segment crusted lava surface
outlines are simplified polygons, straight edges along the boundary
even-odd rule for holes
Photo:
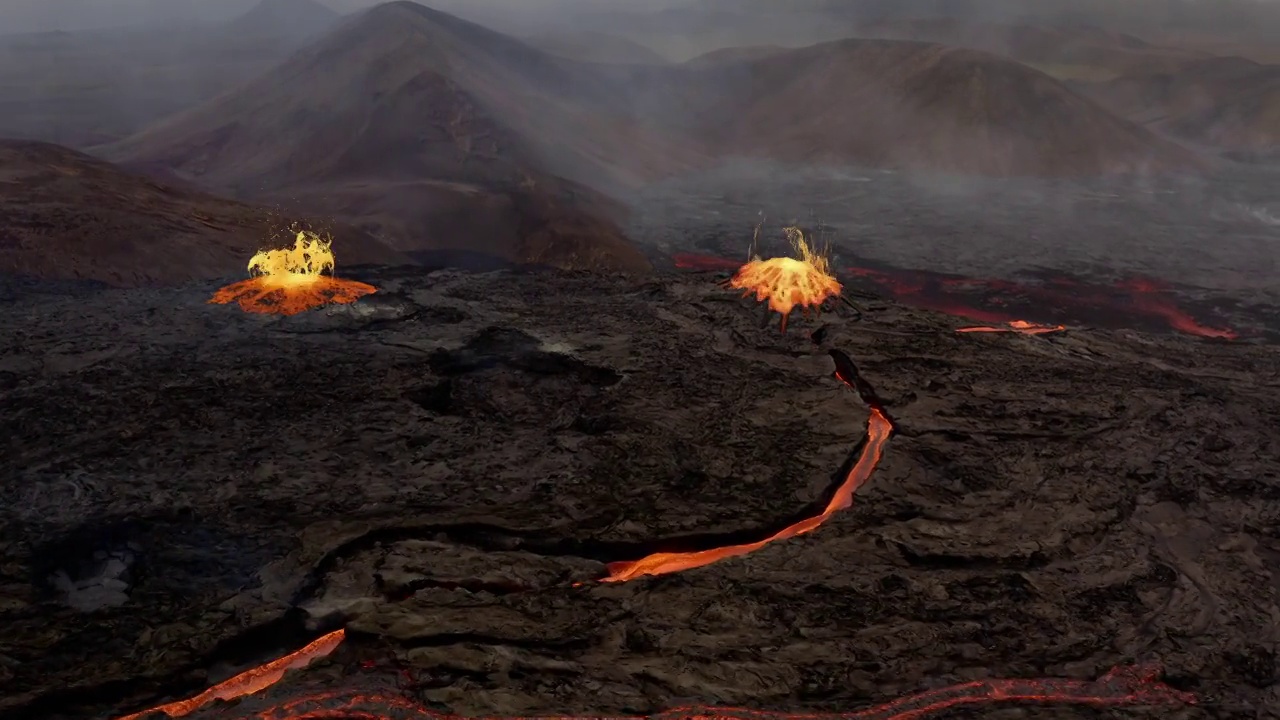
[[[547,272],[464,273],[351,267],[347,275],[380,288],[359,302],[282,319],[204,304],[216,286],[36,295],[21,287],[0,304],[0,433],[0,715],[8,719],[112,718],[181,698],[341,626],[349,637],[333,654],[251,699],[199,709],[188,718],[291,717],[265,708],[315,690],[389,693],[422,706],[467,715],[636,714],[697,702],[805,712],[849,712],[924,690],[984,678],[1055,678],[1081,688],[1119,664],[1161,663],[1165,682],[1200,699],[1177,709],[971,706],[964,718],[1276,717],[1280,544],[1280,359],[1273,346],[1120,330],[1076,331],[1040,336],[956,334],[960,320],[887,302],[862,303],[862,320],[825,315],[815,343],[798,320],[787,335],[705,274],[638,280]],[[688,572],[601,585],[606,563],[755,540],[822,509],[863,441],[869,410],[833,373],[844,352],[898,428],[869,484],[817,531]]]

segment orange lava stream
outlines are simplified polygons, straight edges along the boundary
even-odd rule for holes
[[[345,630],[340,629],[325,635],[296,651],[246,671],[213,686],[193,697],[122,717],[116,720],[135,720],[151,713],[161,712],[172,718],[182,717],[216,700],[230,700],[259,692],[279,682],[288,670],[305,667],[315,660],[331,654],[345,638]]]
[[[274,276],[264,275],[237,282],[219,289],[208,302],[212,304],[223,304],[236,303],[246,312],[264,314],[292,315],[329,304],[346,304],[377,291],[375,287],[361,282],[320,275],[306,277],[304,281],[282,285]]]
[[[1030,335],[1038,335],[1065,331],[1066,327],[1062,325],[1049,325],[1033,323],[1021,320],[1013,320],[1002,326],[978,326],[957,328],[956,332],[961,333],[1014,333]]]
[[[741,556],[755,551],[775,541],[787,539],[813,531],[835,513],[851,506],[854,494],[870,477],[881,459],[886,444],[893,431],[893,424],[880,409],[872,406],[868,422],[867,440],[859,458],[821,514],[799,521],[761,541],[691,552],[657,553],[636,560],[610,563],[607,567],[609,574],[600,582],[624,582],[648,575],[662,575],[684,571],[708,565],[724,559]]]
[[[647,715],[460,716],[429,709],[403,697],[370,693],[321,692],[285,701],[266,710],[234,715],[230,720],[658,720],[915,720],[966,705],[1009,704],[1056,704],[1101,707],[1137,706],[1168,707],[1197,704],[1196,696],[1173,688],[1160,681],[1160,665],[1118,666],[1096,680],[1082,680],[1055,678],[1021,679],[997,678],[974,681],[922,691],[887,702],[847,712],[782,712],[723,706],[698,705],[678,707]]]

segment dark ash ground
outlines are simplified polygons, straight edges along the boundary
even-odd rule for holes
[[[983,706],[953,716],[1003,718],[1280,718],[1275,651],[1280,631],[1280,357],[1273,346],[1099,330],[1044,337],[956,335],[954,318],[873,303],[860,323],[831,317],[826,345],[847,351],[889,404],[901,427],[868,489],[819,532],[703,569],[618,585],[569,586],[602,575],[602,562],[755,537],[820,505],[863,432],[868,410],[831,375],[830,359],[798,329],[783,338],[750,307],[700,274],[644,281],[564,275],[367,270],[351,274],[383,289],[358,305],[277,320],[203,304],[216,285],[171,291],[92,291],[81,297],[14,293],[0,307],[3,450],[0,473],[0,716],[35,719],[109,717],[192,693],[340,621],[355,635],[331,660],[270,692],[283,698],[297,682],[338,683],[357,657],[393,657],[420,679],[418,699],[463,714],[651,711],[690,701],[800,710],[849,710],[920,689],[978,677],[1095,677],[1122,661],[1160,660],[1172,684],[1201,694],[1202,705],[1174,710]]]

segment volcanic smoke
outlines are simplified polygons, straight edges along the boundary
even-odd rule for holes
[[[347,304],[376,291],[375,287],[364,283],[332,277],[335,261],[331,247],[332,238],[323,238],[310,230],[297,230],[292,248],[261,250],[249,260],[248,269],[253,277],[219,289],[208,302],[212,304],[237,303],[245,312],[265,314],[293,315],[329,304]]]

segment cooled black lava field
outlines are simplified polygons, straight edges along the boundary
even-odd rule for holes
[[[335,651],[255,697],[197,708],[188,718],[401,717],[412,706],[466,715],[630,715],[696,703],[885,719],[925,716],[896,711],[856,712],[915,693],[988,678],[1041,682],[1045,703],[985,701],[936,711],[939,718],[1278,718],[1276,649],[1280,624],[1280,355],[1271,344],[1079,328],[1052,335],[956,334],[963,321],[886,302],[860,302],[864,314],[794,323],[787,335],[706,273],[639,279],[509,271],[477,274],[409,268],[352,272],[380,290],[357,303],[281,318],[204,304],[216,287],[39,294],[18,288],[0,306],[0,432],[0,716],[9,719],[115,718],[184,697],[341,627],[348,637]],[[817,530],[705,568],[603,584],[607,563],[758,540],[821,509],[865,445],[869,407],[833,374],[832,350],[848,353],[897,425],[867,486]],[[1088,706],[1089,690],[1113,667],[1138,665],[1196,704]],[[381,712],[344,710],[353,694],[371,690],[407,703]],[[337,692],[326,715],[280,705],[318,690]]]

